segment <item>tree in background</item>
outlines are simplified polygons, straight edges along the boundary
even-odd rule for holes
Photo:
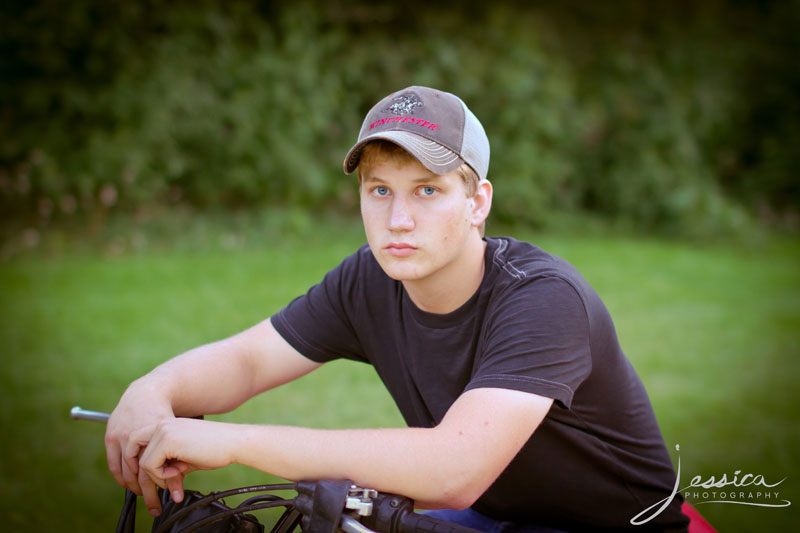
[[[339,205],[356,210],[355,186],[339,172],[342,157],[354,138],[370,102],[399,87],[420,83],[455,92],[465,99],[487,127],[494,153],[489,177],[498,184],[493,216],[502,221],[538,225],[557,224],[561,215],[585,213],[608,220],[625,221],[651,231],[708,234],[737,230],[754,215],[781,225],[796,218],[800,194],[793,172],[798,166],[800,70],[797,63],[799,2],[689,1],[646,3],[627,0],[616,2],[498,3],[344,2],[149,1],[129,3],[41,0],[6,2],[0,11],[0,216],[5,222],[35,225],[76,216],[114,211],[142,213],[177,204],[197,209],[288,205],[317,209]]]

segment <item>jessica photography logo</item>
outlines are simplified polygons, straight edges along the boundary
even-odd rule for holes
[[[688,485],[680,489],[681,479],[681,466],[680,455],[678,452],[676,480],[672,493],[667,497],[645,509],[630,520],[631,525],[641,525],[647,523],[664,511],[679,493],[683,496],[685,500],[695,505],[710,504],[732,504],[749,506],[779,508],[791,506],[791,501],[781,497],[780,486],[787,478],[775,481],[767,480],[763,474],[755,473],[745,473],[741,470],[735,470],[730,477],[725,473],[718,477],[713,475],[705,478],[699,475],[694,476]],[[676,450],[680,452],[680,445],[676,445]]]

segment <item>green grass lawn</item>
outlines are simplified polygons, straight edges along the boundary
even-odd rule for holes
[[[206,246],[130,251],[115,255],[90,249],[53,254],[25,254],[0,263],[0,334],[3,357],[2,375],[0,508],[8,531],[37,531],[55,526],[64,531],[109,531],[114,527],[123,494],[106,471],[102,425],[68,420],[71,405],[110,411],[127,384],[165,359],[190,347],[226,336],[265,318],[317,280],[363,240],[358,229],[328,229],[315,236],[289,237],[239,246]],[[779,509],[709,503],[698,508],[722,531],[789,531],[795,523],[800,485],[800,417],[797,409],[800,315],[800,244],[784,238],[757,245],[701,245],[612,236],[568,237],[528,234],[519,235],[574,263],[605,300],[616,321],[622,345],[646,383],[674,461],[680,444],[683,486],[695,475],[731,477],[736,470],[761,474],[771,482],[787,478],[776,490],[794,505]],[[219,419],[325,427],[392,426],[403,424],[388,395],[366,365],[335,362],[282,389],[267,393]],[[190,475],[188,486],[206,491],[265,481],[265,475],[235,467]]]

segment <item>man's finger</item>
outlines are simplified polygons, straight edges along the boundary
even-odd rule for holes
[[[143,489],[140,485],[142,478],[141,456],[145,452],[153,433],[155,425],[146,426],[128,436],[122,455],[122,461],[123,477],[129,488],[138,494],[143,495]]]
[[[123,451],[123,461],[128,467],[131,472],[135,476],[139,474],[139,456],[141,449],[147,445],[147,441],[140,441],[140,439],[134,438],[137,432],[129,437],[127,442]]]
[[[125,486],[138,495],[142,495],[142,488],[140,487],[139,478],[137,474],[130,468],[127,460],[123,460],[122,463],[123,478],[125,483],[124,487]],[[136,472],[140,471],[137,467]]]
[[[139,469],[138,484],[141,488],[141,494],[143,497],[144,502],[149,512],[153,516],[157,516],[161,514],[161,505],[156,485],[152,479],[147,475],[144,469]]]
[[[122,464],[122,455],[119,443],[116,439],[108,435],[106,437],[106,457],[109,471],[120,486],[125,487],[127,486],[123,475]]]
[[[142,489],[139,482],[140,478],[140,472],[138,455],[141,447],[133,440],[129,439],[122,456],[122,464],[123,478],[127,487],[137,494],[142,495]]]
[[[171,477],[166,479],[167,487],[171,495],[173,501],[180,503],[183,499],[184,495],[183,484],[183,474],[177,476]]]

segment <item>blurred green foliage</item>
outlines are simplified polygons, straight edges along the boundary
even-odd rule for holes
[[[710,235],[739,230],[755,218],[783,224],[796,218],[800,192],[793,172],[800,168],[800,75],[797,1],[617,2],[366,2],[159,0],[124,2],[39,0],[4,2],[0,16],[0,220],[35,226],[82,215],[101,220],[110,211],[142,213],[155,207],[236,208],[270,205],[357,210],[355,180],[341,176],[341,162],[370,106],[388,92],[413,84],[430,85],[459,94],[483,122],[492,143],[490,175],[496,189],[493,216],[500,221],[544,226],[565,213],[582,213],[659,232]]]

